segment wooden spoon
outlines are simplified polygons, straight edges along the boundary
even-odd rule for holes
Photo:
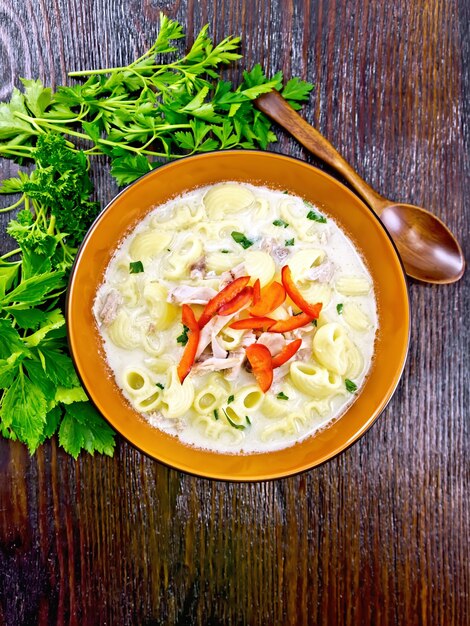
[[[311,152],[336,170],[346,179],[377,215],[386,227],[396,246],[403,262],[407,274],[411,277],[424,282],[443,284],[455,282],[461,278],[465,270],[465,260],[461,247],[451,232],[440,219],[424,209],[410,204],[395,203],[381,196],[366,183],[326,139],[294,110],[278,92],[275,91],[261,95],[255,102],[258,108],[284,128]]]

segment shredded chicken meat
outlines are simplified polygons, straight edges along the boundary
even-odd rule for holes
[[[109,326],[115,319],[118,313],[120,307],[123,301],[121,295],[115,289],[111,289],[106,295],[97,316],[99,321],[105,326]]]
[[[167,301],[171,303],[180,304],[207,304],[217,293],[217,291],[211,287],[199,286],[182,285],[170,289],[168,294]]]

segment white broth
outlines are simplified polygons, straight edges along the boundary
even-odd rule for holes
[[[289,446],[323,428],[341,415],[360,392],[372,361],[378,321],[372,279],[357,250],[333,219],[299,197],[255,185],[227,182],[194,190],[153,209],[119,244],[109,264],[95,300],[94,311],[109,366],[127,401],[153,426],[177,437],[186,444],[225,453],[265,452]],[[228,298],[234,311],[226,316],[220,307],[209,313],[207,322],[200,331],[182,326],[183,305],[188,305],[197,320],[221,290],[241,277],[246,277],[240,297],[246,298],[238,311],[235,300]],[[263,316],[269,318],[264,328],[231,328],[242,320],[259,320],[261,308],[266,308],[276,284],[276,294],[284,292],[287,285],[284,265],[289,267],[295,295],[290,291],[283,303]],[[256,343],[249,351],[262,353],[265,365],[259,366],[247,359],[246,349]],[[323,303],[318,320],[302,303]],[[180,375],[192,346],[197,350],[184,376]],[[251,314],[258,281],[261,289],[260,302]],[[293,341],[298,350],[282,363]]]

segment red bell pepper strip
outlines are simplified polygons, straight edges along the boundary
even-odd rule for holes
[[[262,317],[267,315],[279,307],[284,301],[286,297],[286,289],[278,282],[274,281],[262,290],[260,296],[260,301],[249,310],[249,313],[254,316],[258,316]]]
[[[276,321],[273,325],[269,327],[269,332],[273,332],[280,333],[288,332],[306,325],[314,320],[315,318],[305,313],[301,313],[284,320]]]
[[[310,304],[305,300],[296,286],[292,277],[291,271],[288,265],[287,265],[282,268],[281,273],[282,282],[290,298],[303,312],[309,315],[314,319],[317,319],[320,313],[322,307],[322,303]]]
[[[253,294],[253,287],[247,286],[237,295],[231,300],[225,304],[220,307],[217,313],[218,315],[225,316],[229,315],[238,311],[244,306],[248,304],[252,300]]]
[[[188,339],[180,362],[178,366],[177,371],[181,384],[188,374],[195,360],[200,335],[200,331],[198,323],[191,308],[187,304],[183,304],[182,309],[182,323],[189,328]]]
[[[239,330],[246,329],[260,330],[261,329],[266,330],[271,328],[274,323],[275,325],[275,320],[267,317],[261,317],[255,318],[250,317],[238,320],[230,324],[229,327]]]
[[[272,358],[272,367],[276,368],[282,365],[290,359],[297,352],[300,347],[302,343],[302,339],[298,339],[291,342],[284,347],[277,355]]]
[[[203,311],[199,320],[199,328],[202,329],[205,325],[218,311],[221,307],[229,302],[244,289],[250,280],[250,276],[244,276],[239,278],[238,278],[231,282],[207,303]]]
[[[246,348],[246,355],[251,366],[254,375],[259,386],[264,393],[266,393],[272,384],[273,378],[273,371],[271,354],[268,348],[261,344],[252,344]]]
[[[261,292],[260,284],[260,280],[258,279],[257,278],[253,286],[253,305],[257,305],[260,300]]]

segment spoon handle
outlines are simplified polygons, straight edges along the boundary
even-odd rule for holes
[[[292,135],[306,148],[341,174],[379,216],[389,202],[372,189],[337,151],[328,140],[302,118],[277,91],[272,91],[258,97],[255,101],[257,108],[275,121]]]

